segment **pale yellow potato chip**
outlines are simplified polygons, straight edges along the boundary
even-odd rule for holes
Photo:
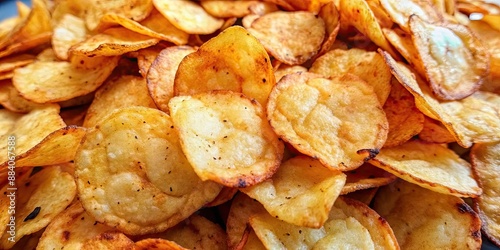
[[[48,105],[35,109],[18,119],[15,124],[6,134],[2,135],[1,140],[6,141],[8,137],[13,136],[15,137],[15,152],[17,156],[27,152],[38,144],[51,133],[61,128],[66,127],[62,119],[59,115],[59,106],[54,104],[51,105]],[[0,155],[0,164],[3,165],[8,163],[8,147],[6,142],[5,144],[0,146],[0,151],[3,155]]]
[[[489,55],[479,39],[465,26],[458,24],[448,24],[444,25],[432,24],[413,14],[409,20],[409,25],[414,45],[420,57],[412,59],[422,61],[425,72],[418,72],[425,76],[434,94],[439,98],[445,100],[458,100],[466,97],[474,93],[480,86],[482,79],[487,76],[489,68]]]
[[[135,21],[140,21],[146,18],[150,14],[154,7],[152,0],[129,0],[109,1],[91,0],[93,1],[88,1],[82,6],[77,6],[83,8],[83,14],[87,28],[90,30],[93,30],[97,27],[102,16],[108,13],[120,14]]]
[[[38,103],[55,102],[67,100],[90,93],[99,87],[112,72],[118,62],[118,57],[96,57],[87,59],[87,63],[93,64],[91,68],[85,68],[79,65],[75,66],[68,62],[63,61],[51,62],[38,61],[22,68],[19,68],[14,71],[13,83],[15,87],[21,94],[24,98]]]
[[[265,105],[272,88],[275,84],[275,78],[269,56],[260,42],[246,30],[238,25],[225,30],[218,35],[202,45],[197,51],[186,56],[181,62],[175,76],[174,85],[174,95],[192,95],[198,93],[214,90],[229,90],[242,93],[251,98],[255,98],[261,105]]]
[[[45,227],[61,212],[71,203],[76,194],[76,187],[74,179],[69,173],[62,172],[59,166],[48,166],[35,173],[30,171],[16,179],[16,184],[17,190],[13,191],[6,189],[5,191],[9,194],[15,193],[15,227],[15,231],[13,236],[11,233],[5,232],[0,239],[0,246],[4,249],[9,249],[14,245],[15,241],[25,235],[37,232]],[[10,203],[2,202],[0,204],[2,211],[8,211]],[[9,240],[10,237],[14,237],[14,241]],[[7,184],[6,188],[10,187]],[[8,228],[9,232],[12,229]]]
[[[105,232],[85,241],[81,248],[83,250],[106,249],[114,249],[133,250],[135,249],[135,245],[133,241],[124,234],[120,232]]]
[[[397,177],[392,174],[374,166],[370,164],[366,163],[356,169],[350,171],[344,172],[346,176],[346,183],[342,189],[341,194],[343,195],[361,190],[377,187],[383,186],[388,184],[394,181]]]
[[[71,46],[69,53],[91,57],[96,56],[115,56],[124,54],[128,52],[135,51],[152,46],[158,43],[159,39],[143,35],[127,29],[125,28],[119,27],[117,28],[110,28],[81,42]]]
[[[333,1],[331,1],[326,4],[322,6],[318,14],[323,20],[325,24],[326,33],[324,39],[323,43],[320,50],[315,56],[316,58],[324,54],[329,51],[335,41],[340,29],[340,14],[338,10]]]
[[[75,173],[80,200],[86,211],[92,215],[96,220],[130,235],[136,235],[160,232],[172,227],[189,216],[210,201],[214,199],[221,190],[221,186],[212,182],[203,182],[198,177],[182,152],[177,133],[169,116],[160,111],[145,107],[128,107],[116,111],[108,116],[95,127],[88,131],[75,157]]]
[[[349,170],[357,168],[364,162],[375,156],[386,140],[388,124],[380,103],[372,87],[358,77],[349,74],[341,77],[324,78],[320,75],[309,73],[296,73],[285,76],[275,87],[271,93],[267,107],[267,115],[274,130],[283,140],[291,144],[300,152],[318,159],[325,165],[332,169]]]
[[[226,225],[226,230],[228,237],[228,249],[238,249],[237,247],[241,240],[247,230],[247,224],[251,215],[255,214],[266,213],[266,211],[262,204],[255,200],[249,197],[243,193],[238,193],[231,202],[231,206],[229,211],[227,220]],[[253,241],[257,246],[260,243],[261,248],[255,248],[258,249],[263,249],[264,247],[258,238],[256,239],[249,239],[256,234],[252,231],[248,237],[247,241],[242,245],[248,244],[250,241],[255,240]],[[247,247],[241,249],[252,249]]]
[[[458,101],[441,101],[436,99],[427,85],[418,75],[410,70],[406,65],[396,62],[387,52],[381,52],[393,75],[414,95],[417,106],[423,113],[431,118],[441,121],[448,129],[462,147],[470,147],[473,143],[482,142],[490,142],[500,140],[500,115],[495,106],[487,101],[479,99],[473,95]]]
[[[259,40],[270,54],[278,60],[284,63],[291,65],[301,64],[316,55],[321,47],[325,34],[325,22],[319,17],[309,12],[300,11],[296,12],[291,12],[277,11],[259,17],[252,22],[250,26],[246,26],[249,32]]]
[[[84,209],[79,201],[75,201],[72,205],[67,208],[62,212],[53,220],[49,224],[42,235],[37,248],[44,249],[80,249],[84,244],[84,242],[102,233],[116,231],[116,229],[107,226],[101,223],[96,223],[95,219],[88,213]]]
[[[413,95],[407,90],[393,77],[391,86],[391,92],[383,107],[389,124],[389,129],[387,139],[383,147],[390,147],[400,145],[411,139],[414,136],[420,133],[424,126],[425,115],[416,107]]]
[[[432,3],[427,0],[379,0],[380,5],[391,18],[392,20],[399,25],[399,27],[408,32],[410,29],[408,23],[410,15],[417,15],[421,18],[431,23],[438,23],[443,21],[443,17],[441,15]]]
[[[438,144],[425,143],[417,140],[413,140],[401,145],[394,147],[381,149],[380,152],[370,163],[387,171],[407,181],[439,193],[448,194],[460,197],[476,197],[481,195],[482,191],[473,177],[471,166],[468,162],[462,159],[453,151]]]
[[[244,193],[262,203],[271,216],[295,225],[314,228],[320,228],[328,218],[328,215],[333,204],[340,193],[346,181],[346,175],[339,171],[329,169],[322,165],[318,160],[305,156],[297,156],[282,163],[277,172],[269,179],[265,181],[247,188],[239,189]]]
[[[262,2],[253,0],[238,0],[234,1],[216,0],[204,0],[200,2],[202,8],[211,15],[218,18],[225,18],[236,17],[240,18],[252,13],[255,10],[269,9],[273,9],[278,10],[274,4],[266,2]]]
[[[247,187],[259,183],[272,176],[278,168],[283,155],[284,145],[273,131],[266,118],[265,111],[255,100],[251,100],[242,94],[229,91],[215,91],[197,94],[193,96],[178,96],[170,99],[169,108],[175,128],[179,131],[180,141],[183,150],[198,176],[203,180],[211,180],[230,187]]]
[[[209,34],[213,33],[223,26],[224,20],[213,16],[206,12],[198,3],[187,0],[179,0],[175,1],[165,0],[153,0],[153,3],[157,10],[177,28],[189,34]]]
[[[26,113],[34,109],[44,106],[44,104],[35,103],[21,96],[18,90],[13,86],[11,82],[4,82],[0,84],[0,104],[5,108],[12,111],[22,113]]]
[[[159,46],[155,46],[139,50],[134,52],[130,52],[129,55],[137,59],[137,66],[139,67],[139,71],[140,75],[144,78],[146,78],[149,70],[153,62],[162,50],[166,48],[160,45]]]
[[[473,146],[470,155],[475,176],[483,190],[483,194],[480,196],[474,199],[474,209],[478,212],[482,222],[482,229],[486,237],[487,237],[498,246],[500,243],[500,218],[498,214],[498,206],[500,203],[500,197],[498,194],[500,190],[499,182],[500,178],[499,172],[500,172],[500,142],[495,142],[493,143],[478,143]]]
[[[329,51],[324,55],[316,59],[309,70],[308,72],[320,74],[328,78],[330,77],[341,76],[348,73],[356,75],[373,87],[374,90],[381,104],[383,105],[387,99],[391,90],[391,80],[392,76],[388,67],[383,66],[383,58],[376,52],[353,48],[348,50],[336,49]]]
[[[161,51],[152,63],[146,76],[149,93],[157,106],[161,110],[168,113],[168,102],[174,95],[174,82],[176,73],[180,63],[186,56],[196,51],[196,49],[190,46],[184,45],[186,46],[175,46],[169,47]]]
[[[17,68],[24,66],[34,61],[35,57],[33,55],[27,54],[19,54],[21,55],[17,55],[5,58],[0,59],[0,73],[2,73],[12,71]]]
[[[14,43],[11,44],[4,49],[0,51],[0,58],[1,58],[18,53],[24,52],[37,47],[38,46],[48,45],[51,39],[52,33],[52,32],[45,32],[43,33],[28,37],[25,39],[21,41]]]
[[[400,180],[385,187],[381,187],[374,201],[374,208],[390,225],[402,250],[403,249],[479,249],[481,245],[481,234],[480,229],[481,223],[477,214],[460,198],[449,195],[440,194]]]
[[[433,143],[449,143],[457,141],[454,137],[442,123],[436,120],[432,119],[426,116],[424,120],[423,128],[418,135],[418,138],[423,141]]]
[[[111,79],[96,91],[94,99],[88,109],[83,124],[84,127],[90,128],[95,126],[100,123],[103,119],[115,110],[123,107],[140,106],[154,108],[156,107],[153,101],[147,92],[146,81],[144,78],[136,76],[127,75],[123,75],[113,79]]]
[[[69,56],[68,53],[70,48],[74,45],[85,40],[89,32],[87,30],[84,20],[78,17],[74,16],[70,14],[65,14],[62,18],[57,24],[54,28],[52,39],[52,47],[55,53],[59,59],[64,60],[68,60]]]

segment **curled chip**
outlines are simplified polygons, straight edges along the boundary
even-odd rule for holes
[[[15,192],[9,190],[10,185],[5,185],[1,193],[13,194],[16,199],[15,208],[15,238],[19,240],[22,236],[34,233],[44,228],[61,212],[71,203],[76,194],[76,187],[74,179],[69,173],[62,172],[60,166],[48,166],[37,172],[33,169],[16,178],[17,188]],[[16,243],[8,239],[13,236],[6,232],[13,229],[8,228],[0,238],[0,247],[3,249],[9,249]],[[1,211],[5,211],[5,215],[10,216],[6,212],[14,208],[9,208],[10,204],[8,195],[2,195],[0,206]],[[6,228],[7,222],[1,225]]]
[[[481,236],[480,229],[481,223],[477,214],[460,198],[448,195],[439,194],[401,180],[387,186],[381,187],[377,195],[374,200],[374,208],[381,216],[387,220],[393,230],[401,249],[452,249],[456,248],[471,249],[479,249],[481,245]]]
[[[331,1],[326,4],[322,6],[318,14],[323,20],[325,24],[326,31],[323,43],[320,50],[315,56],[320,56],[329,51],[334,43],[339,32],[340,26],[340,14],[334,2]]]
[[[383,105],[388,97],[391,90],[391,80],[392,76],[389,68],[383,65],[384,59],[376,52],[353,48],[348,50],[338,49],[332,50],[316,59],[308,72],[320,74],[328,78],[330,77],[341,76],[348,73],[353,74],[357,76],[372,86],[381,104]]]
[[[294,12],[288,12],[278,11],[267,14],[256,19],[249,26],[245,26],[251,34],[259,40],[270,54],[280,61],[289,65],[301,64],[316,55],[321,47],[325,34],[325,23],[321,18],[309,12],[300,11]]]
[[[412,15],[409,21],[409,25],[414,45],[419,55],[418,59],[414,58],[413,60],[419,60],[423,65],[425,72],[418,72],[426,77],[434,94],[441,99],[446,100],[456,100],[464,98],[475,92],[480,86],[482,79],[488,74],[489,66],[489,55],[478,38],[465,26],[458,24],[437,25],[426,22],[416,15]]]
[[[4,82],[0,82],[0,104],[6,109],[16,112],[23,113],[27,113],[37,108],[44,106],[46,104],[41,104],[33,102],[21,96],[18,90],[14,87],[10,81],[6,81]]]
[[[491,25],[491,23],[485,23],[484,17],[481,21],[471,21],[469,26],[476,35],[480,38],[483,44],[485,49],[490,53],[490,74],[496,77],[500,77],[500,28],[494,29]]]
[[[229,90],[242,93],[251,98],[255,98],[261,105],[265,105],[269,94],[272,88],[275,84],[275,80],[269,56],[262,45],[242,27],[234,26],[225,30],[218,35],[201,46],[197,51],[186,56],[181,62],[175,76],[174,85],[174,95],[189,95],[212,90]]]
[[[393,147],[380,149],[380,152],[370,163],[387,171],[405,180],[436,192],[453,195],[460,197],[477,197],[483,192],[473,177],[471,166],[468,162],[462,159],[451,150],[438,144],[425,143],[417,140],[413,140],[401,145]]]
[[[378,99],[371,86],[356,76],[348,74],[341,77],[324,78],[320,75],[309,73],[296,73],[287,75],[277,84],[271,93],[267,108],[267,114],[274,131],[284,140],[288,142],[302,153],[318,159],[329,168],[341,170],[351,170],[357,168],[364,162],[374,157],[385,142],[388,128],[387,120]],[[338,95],[332,93],[343,93]]]
[[[359,190],[363,190],[382,186],[386,185],[392,182],[397,179],[397,177],[388,172],[387,172],[368,163],[364,163],[364,164],[354,170],[349,171],[345,173],[346,177],[346,183],[342,189],[341,194],[343,195],[354,192]]]
[[[442,123],[436,120],[432,119],[428,117],[425,117],[424,121],[423,128],[419,134],[418,133],[418,138],[423,141],[433,143],[449,143],[454,142],[456,141],[454,137]]]
[[[263,182],[240,190],[249,196],[261,202],[268,212],[273,216],[287,222],[295,225],[316,228],[320,228],[328,218],[328,215],[333,204],[340,193],[345,183],[346,175],[339,171],[329,169],[322,165],[318,160],[305,156],[297,156],[282,163],[277,172],[269,179]]]
[[[54,28],[54,32],[52,38],[52,47],[55,53],[59,59],[63,60],[67,60],[69,57],[68,52],[71,47],[72,46],[80,42],[84,41],[87,37],[88,32],[86,28],[84,20],[78,17],[74,16],[70,14],[65,14],[62,18],[57,24]]]
[[[444,19],[439,12],[431,2],[427,0],[380,0],[380,4],[393,21],[399,25],[403,30],[409,31],[409,24],[408,26],[409,17],[414,14],[431,23],[436,23],[440,22]]]
[[[154,8],[151,0],[126,0],[108,1],[92,0],[83,5],[79,6],[76,4],[69,4],[73,9],[76,7],[80,7],[82,10],[86,24],[89,30],[94,30],[98,25],[101,19],[104,14],[109,13],[119,14],[131,19],[135,21],[140,21],[146,18]]]
[[[175,127],[179,132],[180,140],[184,153],[198,175],[203,180],[212,180],[229,187],[247,187],[263,181],[273,175],[278,168],[283,155],[284,146],[267,122],[264,110],[256,101],[249,99],[242,94],[228,91],[215,91],[202,93],[192,96],[180,96],[172,98],[169,103],[169,108]]]
[[[247,229],[247,224],[251,215],[265,213],[266,211],[262,204],[255,200],[242,193],[238,193],[231,202],[231,206],[229,212],[226,225],[226,230],[228,237],[228,249],[235,249],[239,245],[240,241],[246,233]],[[251,231],[250,235],[245,243],[246,245],[250,241],[250,237],[255,236],[255,232]],[[254,241],[255,245],[260,243],[261,248],[263,248],[262,244],[258,238]]]
[[[167,0],[153,0],[153,4],[159,12],[175,26],[179,29],[189,34],[209,34],[213,33],[223,26],[224,20],[212,16],[205,11],[198,3],[187,0],[179,0],[175,1]]]
[[[196,51],[196,49],[190,46],[173,46],[165,49],[160,52],[152,63],[146,76],[149,93],[153,100],[160,110],[168,113],[168,102],[174,95],[174,82],[176,73],[181,62],[186,56]]]
[[[106,79],[110,75],[117,64],[119,58],[113,57],[104,58],[102,57],[89,58],[82,66],[76,66],[64,61],[37,61],[25,67],[16,69],[14,72],[13,83],[16,89],[27,99],[38,103],[55,102],[67,100],[90,93],[99,87]],[[86,64],[92,64],[91,68],[84,68]]]
[[[27,54],[19,54],[21,55],[17,55],[0,59],[0,73],[8,72],[12,71],[17,68],[24,66],[33,62],[35,57],[33,55]]]
[[[482,221],[482,230],[487,237],[498,246],[500,245],[500,219],[498,215],[498,207],[500,203],[500,185],[499,187],[500,177],[498,174],[500,171],[500,145],[499,141],[494,143],[478,143],[473,146],[471,152],[471,157],[474,174],[483,190],[483,194],[480,196],[474,199],[474,208],[479,214]]]
[[[199,179],[186,159],[179,145],[178,136],[169,116],[162,112],[154,109],[143,107],[131,107],[117,110],[99,123],[95,128],[89,130],[75,156],[75,173],[80,200],[86,211],[90,213],[97,221],[116,228],[125,233],[133,235],[152,233],[162,231],[175,225],[192,214],[206,203],[214,199],[222,187],[212,182],[204,182]]]

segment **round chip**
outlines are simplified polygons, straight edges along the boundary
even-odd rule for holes
[[[267,122],[263,108],[254,100],[250,100],[242,94],[229,91],[215,91],[202,93],[192,96],[180,96],[172,98],[168,104],[175,127],[179,131],[180,141],[187,158],[200,178],[204,180],[212,180],[229,187],[247,187],[263,181],[275,173],[283,156],[284,146]]]
[[[333,169],[344,170],[353,170],[375,156],[386,140],[388,124],[380,103],[372,87],[358,77],[349,74],[341,77],[334,77],[330,79],[323,78],[319,75],[310,73],[296,73],[287,75],[277,84],[271,93],[267,108],[267,114],[274,131],[284,140],[293,145],[296,149],[305,154],[318,159],[325,165]]]
[[[204,182],[199,179],[186,159],[180,147],[177,133],[168,115],[160,111],[144,107],[131,107],[117,110],[88,132],[79,148],[75,157],[75,172],[79,194],[79,198],[86,210],[98,221],[117,228],[122,232],[133,235],[152,233],[162,231],[175,225],[215,198],[221,189],[221,186],[212,182]]]

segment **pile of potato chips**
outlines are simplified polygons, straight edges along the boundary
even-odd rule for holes
[[[453,249],[480,249],[483,235],[500,247],[500,4],[489,1],[473,0],[127,0],[110,1],[32,0],[31,7],[18,2],[18,16],[0,22],[0,172],[2,189],[0,199],[0,249]],[[9,146],[15,142],[15,208],[9,196]],[[15,218],[15,241],[6,225]]]

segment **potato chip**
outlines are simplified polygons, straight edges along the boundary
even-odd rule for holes
[[[479,87],[483,78],[488,74],[489,64],[489,55],[478,38],[465,26],[458,24],[437,25],[426,22],[416,15],[412,15],[409,21],[409,25],[414,45],[418,52],[419,58],[413,60],[420,60],[423,64],[425,72],[419,72],[426,77],[434,94],[438,97],[444,100],[456,100],[464,98],[475,92]]]
[[[22,117],[24,115],[17,113],[13,112],[6,109],[0,109],[0,137],[4,138],[2,137],[9,134],[8,133],[15,125],[18,119]]]
[[[38,248],[43,249],[81,249],[85,242],[104,232],[112,232],[116,230],[101,223],[96,223],[95,219],[88,213],[84,210],[80,202],[76,201],[61,213],[48,225],[39,242]]]
[[[498,246],[500,243],[500,218],[498,215],[498,205],[500,202],[500,196],[497,194],[500,192],[499,181],[500,176],[498,174],[500,170],[500,145],[499,141],[494,143],[478,143],[473,146],[470,154],[474,173],[483,191],[482,195],[474,199],[474,209],[478,212],[482,222],[482,229],[486,237],[487,237]]]
[[[4,82],[0,84],[0,104],[5,108],[12,111],[22,113],[26,113],[34,109],[39,108],[44,106],[44,104],[38,104],[26,99],[20,95],[19,91],[9,82]]]
[[[139,50],[134,52],[130,52],[129,55],[133,57],[137,58],[137,64],[139,68],[139,72],[142,77],[146,79],[149,70],[153,62],[162,50],[165,49],[163,46],[153,46],[155,47],[151,47]]]
[[[308,11],[315,14],[320,10],[321,6],[325,4],[326,3],[331,2],[328,0],[267,0],[283,7],[283,8],[287,10],[291,10],[300,11],[298,10]]]
[[[456,141],[452,134],[448,130],[442,123],[436,120],[432,119],[426,116],[424,120],[423,128],[418,135],[418,138],[423,141],[433,143],[450,143]]]
[[[147,250],[151,249],[168,250],[186,250],[188,249],[182,247],[176,243],[172,241],[170,241],[163,239],[147,238],[149,239],[144,239],[136,242],[135,245],[134,250]]]
[[[24,66],[34,61],[35,56],[28,54],[20,54],[22,55],[17,55],[10,57],[0,59],[0,73],[12,71],[17,68],[20,67]]]
[[[156,106],[151,98],[148,94],[145,79],[141,77],[126,75],[124,75],[110,80],[97,90],[93,102],[89,107],[84,121],[83,126],[88,128],[93,127],[100,123],[104,118],[118,108],[134,106],[141,106],[155,108]]]
[[[373,12],[370,8],[368,4],[365,0],[340,0],[340,5],[339,10],[341,13],[341,18],[349,25],[353,26],[377,45],[386,51],[388,51],[393,57],[398,58],[397,54],[389,43],[385,37],[379,24]]]
[[[213,91],[190,96],[180,96],[172,98],[169,103],[169,108],[175,127],[179,132],[180,140],[182,148],[194,170],[202,180],[211,180],[229,187],[247,187],[263,181],[273,175],[278,168],[283,155],[283,144],[272,130],[266,119],[264,109],[255,101],[249,99],[241,94],[228,91]],[[245,152],[245,154],[237,154],[233,152]]]
[[[6,72],[0,73],[0,80],[9,80],[13,78],[14,74],[11,70],[10,72]]]
[[[500,115],[493,104],[475,97],[473,95],[458,101],[439,101],[432,94],[430,89],[422,79],[403,64],[395,62],[387,52],[381,52],[395,77],[414,95],[417,106],[423,113],[431,118],[440,120],[448,129],[462,147],[470,147],[472,143],[481,142],[490,142],[500,140]]]
[[[276,79],[276,83],[277,82],[283,78],[286,75],[299,72],[307,72],[308,70],[308,69],[304,67],[299,65],[295,65],[291,66],[289,65],[283,64],[279,66],[279,67],[274,73]]]
[[[402,249],[479,249],[481,245],[480,220],[476,213],[460,198],[431,191],[403,181],[399,181],[384,187],[380,188],[378,193],[374,201],[374,209],[390,224],[399,244]]]
[[[257,38],[271,55],[281,62],[291,65],[301,64],[316,55],[321,47],[325,34],[325,24],[322,19],[309,12],[291,12],[277,11],[262,16],[253,21],[250,26],[246,26],[248,32]]]
[[[65,61],[49,62],[38,61],[22,68],[16,69],[14,74],[13,83],[16,89],[27,99],[38,103],[55,102],[67,100],[90,93],[99,87],[112,72],[118,62],[118,58],[114,57],[102,58],[104,57],[95,57],[87,61],[94,65],[91,69],[86,69],[79,65],[77,66]]]
[[[407,181],[439,193],[448,194],[460,197],[478,197],[482,192],[473,176],[470,164],[461,158],[451,150],[438,144],[432,144],[414,140],[395,147],[381,149],[380,152],[370,163],[387,171]]]
[[[38,144],[51,133],[66,126],[65,125],[59,114],[59,106],[54,104],[55,105],[48,105],[35,109],[18,119],[13,127],[5,134],[1,136],[1,140],[6,141],[8,136],[15,136],[16,144],[16,155],[21,155],[27,152]],[[0,146],[0,152],[3,152],[0,156],[0,164],[5,165],[8,161],[8,154],[7,143]]]
[[[242,193],[238,193],[231,202],[231,206],[229,212],[226,224],[226,229],[228,237],[228,249],[234,249],[239,244],[241,239],[245,232],[249,221],[250,216],[254,214],[265,213],[266,211],[262,204],[255,200]],[[259,242],[261,246],[262,244],[257,238],[257,245]]]
[[[241,92],[250,98],[255,98],[261,105],[265,105],[272,88],[275,84],[275,80],[269,56],[259,41],[243,28],[238,26],[227,28],[217,36],[204,44],[195,52],[185,57],[180,64],[175,76],[174,85],[174,95],[191,95],[212,90],[229,90],[237,92]]]
[[[389,28],[393,27],[394,23],[388,13],[384,10],[379,1],[368,0],[367,3],[374,16],[375,16],[377,21],[382,28]]]
[[[240,241],[235,247],[230,249],[240,250],[249,249],[255,250],[259,250],[262,249],[262,250],[266,249],[251,227],[247,224],[247,227]]]
[[[61,117],[68,126],[73,125],[78,126],[82,126],[83,128],[83,122],[85,118],[87,111],[88,105],[84,105],[77,107],[73,107],[61,110],[60,115]]]
[[[160,111],[144,107],[130,107],[117,110],[88,131],[75,157],[75,173],[80,200],[85,209],[98,221],[118,229],[122,232],[132,235],[160,232],[175,225],[215,198],[222,187],[212,182],[204,182],[200,180],[192,169],[181,150],[178,140],[178,136],[168,115]]]
[[[231,200],[238,191],[238,189],[236,188],[227,187],[223,187],[221,191],[216,198],[212,201],[206,204],[205,203],[205,207],[213,207],[218,206],[227,202]]]
[[[135,249],[135,245],[133,241],[124,234],[120,232],[104,232],[84,242],[81,248],[83,250],[106,249],[114,249],[133,250]]]
[[[320,228],[328,218],[329,212],[346,181],[346,175],[339,171],[326,168],[319,161],[309,157],[303,156],[297,156],[282,163],[277,172],[269,179],[263,182],[247,188],[239,189],[244,193],[262,203],[271,216],[295,225],[314,228]]]
[[[65,14],[62,18],[54,28],[52,39],[52,47],[55,53],[59,59],[64,60],[68,60],[69,57],[68,52],[72,46],[85,40],[87,37],[88,32],[83,19],[77,17],[70,14]]]
[[[365,163],[358,168],[344,173],[347,177],[345,185],[342,189],[341,194],[343,195],[357,191],[386,185],[396,180],[396,176],[389,173],[368,163]]]
[[[490,74],[496,77],[500,77],[500,30],[495,30],[489,25],[482,21],[471,21],[469,26],[472,30],[481,40],[486,50],[491,55],[490,60]]]
[[[278,10],[274,4],[266,2],[261,2],[253,0],[246,1],[244,0],[229,1],[219,0],[204,0],[200,2],[200,3],[204,10],[214,17],[221,18],[225,18],[236,17],[240,18],[252,13],[252,10],[269,9],[273,9]]]
[[[372,86],[381,104],[383,105],[388,97],[391,90],[391,80],[392,76],[388,67],[383,67],[383,58],[376,52],[370,52],[363,50],[354,48],[347,50],[337,49],[329,51],[324,55],[316,59],[309,70],[308,72],[320,74],[327,78],[330,77],[341,76],[348,73],[356,75]]]
[[[168,102],[174,95],[174,82],[176,73],[180,63],[184,57],[196,51],[195,48],[188,46],[172,46],[161,51],[152,63],[146,76],[149,93],[157,106],[161,110],[168,113]]]
[[[339,31],[340,27],[340,14],[337,9],[333,1],[332,1],[322,6],[318,14],[323,20],[325,24],[326,34],[321,48],[315,57],[321,56],[322,55],[329,51],[335,41]]]
[[[76,188],[74,178],[69,174],[61,171],[60,167],[55,166],[45,167],[37,173],[29,172],[16,179],[17,191],[6,191],[10,194],[14,193],[16,199],[15,208],[15,218],[14,235],[8,232],[4,233],[0,239],[0,246],[4,249],[8,249],[14,245],[15,241],[25,235],[37,232],[43,228],[70,204],[76,195]],[[2,212],[13,208],[9,208],[9,203],[0,203]],[[10,237],[14,237],[14,241],[9,240]],[[7,231],[13,231],[10,227]]]
[[[363,189],[342,195],[348,198],[356,200],[361,202],[367,205],[370,205],[377,192],[379,188],[380,187],[376,187],[376,188]]]
[[[0,21],[0,40],[3,41],[5,37],[7,37],[18,23],[19,23],[21,18],[16,16],[14,17],[6,18]]]
[[[122,27],[112,28],[108,29],[103,32],[93,36],[82,42],[76,44],[71,47],[69,53],[88,56],[88,57],[99,56],[114,56],[123,54],[152,46],[158,43],[159,39],[139,34]]]
[[[52,32],[47,32],[39,34],[27,38],[19,42],[13,43],[8,46],[4,49],[0,51],[0,58],[1,58],[18,53],[24,52],[34,48],[38,46],[46,45],[50,42],[52,34]]]
[[[296,73],[285,76],[276,86],[271,93],[267,108],[268,118],[275,132],[285,141],[291,144],[302,153],[318,159],[329,168],[343,170],[351,170],[359,167],[362,163],[375,156],[385,141],[387,134],[388,124],[380,103],[372,87],[358,77],[349,74],[341,77],[337,76],[329,79],[323,78],[319,75],[310,73]],[[342,93],[342,95],[335,95],[331,93]]]
[[[408,23],[410,15],[416,15],[430,23],[438,23],[443,21],[443,18],[433,4],[427,0],[405,0],[401,1],[387,0],[380,0],[380,5],[386,12],[390,16],[393,21],[399,25],[399,27],[408,32],[410,29]]]
[[[425,72],[423,64],[418,60],[415,59],[418,58],[418,51],[416,50],[411,37],[410,34],[398,28],[393,29],[389,29],[383,28],[383,32],[388,40],[396,49],[413,67],[417,69],[418,72]]]
[[[107,1],[93,0],[86,3],[83,7],[84,18],[88,29],[93,30],[97,27],[102,16],[108,13],[120,14],[135,21],[140,21],[146,18],[150,14],[153,9],[153,4],[151,0],[129,0],[111,1]]]
[[[61,108],[66,108],[84,105],[89,104],[93,101],[95,93],[93,92],[87,94],[82,96],[78,96],[71,99],[59,102],[57,103],[59,104]]]
[[[400,145],[411,139],[411,138],[419,133],[423,129],[425,116],[418,109],[415,105],[415,101],[413,95],[407,90],[393,77],[391,87],[391,92],[389,97],[383,106],[389,125],[389,129],[386,142],[385,142],[384,147],[390,147]]]
[[[209,34],[213,33],[223,26],[224,20],[212,16],[205,11],[198,3],[187,0],[169,1],[171,0],[153,0],[153,3],[157,10],[177,28],[189,34]]]

